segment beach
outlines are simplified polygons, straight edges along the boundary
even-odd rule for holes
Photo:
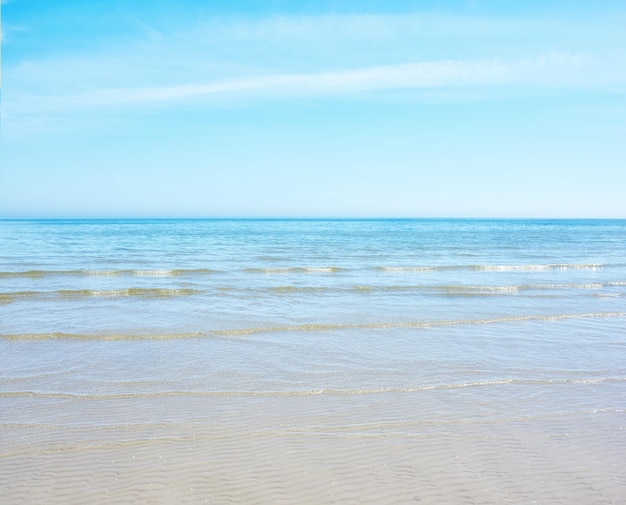
[[[529,503],[598,504],[621,503],[626,495],[623,461],[626,450],[626,262],[626,220],[182,220],[0,220],[0,503],[251,503],[358,504]]]

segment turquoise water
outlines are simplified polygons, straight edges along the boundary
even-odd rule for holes
[[[412,500],[415,479],[428,477],[444,495],[455,482],[471,496],[494,489],[515,502],[589,503],[587,493],[602,492],[606,503],[623,495],[626,484],[615,463],[626,450],[624,415],[626,407],[626,221],[504,220],[0,220],[0,475],[7,502],[34,499],[33,488],[45,497],[68,491],[83,478],[82,465],[98,467],[102,451],[117,451],[137,461],[137,472],[156,454],[179,458],[180,478],[204,479],[204,466],[190,466],[189,454],[201,461],[224,439],[238,443],[229,475],[234,479],[230,503],[237,503],[242,469],[236,462],[251,447],[272,453],[259,436],[291,436],[307,450],[331,439],[343,444],[343,453],[330,448],[323,458],[335,459],[364,493],[357,501],[367,503],[367,496],[392,496],[385,503],[400,499],[375,487],[386,481],[376,469],[377,461],[392,465],[395,455],[431,470],[410,471],[399,490]],[[507,482],[492,472],[469,477],[437,470],[458,456],[463,439],[474,468],[507,468]],[[57,491],[42,486],[31,466],[42,454],[83,457],[73,466],[51,461]],[[137,492],[133,479],[118,495],[99,494],[96,503],[129,499]],[[293,463],[312,475],[322,467],[303,457]],[[344,463],[352,459],[364,460],[375,454],[368,471]],[[404,441],[389,453],[382,441],[391,436]],[[167,481],[171,467],[151,466],[158,478]],[[412,459],[427,449],[435,466]],[[269,476],[286,475],[289,469],[276,464]],[[591,474],[582,461],[593,461],[598,474]],[[103,480],[101,489],[115,489],[114,481]],[[482,445],[500,432],[501,442]],[[311,432],[322,437],[306,445]],[[322,491],[331,484],[313,480]],[[527,484],[536,478],[552,484]]]
[[[102,388],[101,378],[112,393],[129,393],[137,380],[143,391],[294,391],[415,388],[487,381],[530,380],[623,380],[626,376],[625,342],[626,328],[626,221],[388,220],[41,220],[0,222],[0,352],[4,359],[0,379],[3,392],[18,390],[63,393],[90,393]],[[40,374],[60,373],[63,379],[41,379]],[[149,381],[155,367],[160,371],[158,385]],[[124,366],[109,363],[122,353]]]

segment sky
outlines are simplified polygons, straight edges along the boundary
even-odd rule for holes
[[[621,0],[529,0],[509,2],[498,0],[149,0],[2,0],[2,65],[0,145],[0,218],[80,217],[364,217],[626,218],[626,3]]]

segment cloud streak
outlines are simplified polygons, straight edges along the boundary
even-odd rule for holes
[[[369,67],[342,71],[265,75],[232,80],[195,84],[185,84],[168,86],[103,89],[66,97],[66,101],[89,106],[99,106],[145,104],[204,98],[216,95],[240,95],[245,94],[259,97],[286,96],[317,96],[400,89],[453,88],[471,86],[520,85],[548,86],[581,84],[592,65],[592,59],[584,54],[552,53],[531,58],[510,61],[502,60],[484,60],[462,61],[448,60]]]
[[[403,89],[408,100],[486,100],[510,96],[577,89],[600,91],[624,90],[626,83],[626,58],[617,52],[625,39],[615,22],[567,22],[563,20],[472,18],[415,14],[411,15],[286,16],[257,19],[230,19],[194,20],[171,26],[149,16],[133,18],[133,32],[125,40],[113,38],[99,49],[81,53],[37,53],[25,58],[15,50],[5,66],[2,113],[6,132],[44,130],[47,125],[63,127],[82,121],[80,114],[130,112],[189,105],[207,108],[288,99],[360,98],[364,101]]]

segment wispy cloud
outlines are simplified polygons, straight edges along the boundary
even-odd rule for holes
[[[138,19],[134,20],[139,28],[151,38],[157,39],[162,41],[165,37],[161,32],[143,22]]]
[[[92,50],[88,53],[48,55],[39,59],[11,61],[5,66],[3,117],[10,123],[40,117],[72,117],[95,108],[174,106],[179,103],[216,104],[225,100],[272,100],[288,97],[370,96],[393,90],[436,91],[440,96],[459,96],[459,90],[472,89],[472,98],[490,99],[495,89],[505,93],[522,93],[526,90],[564,90],[582,87],[601,89],[626,86],[626,57],[615,52],[626,38],[612,23],[571,24],[553,20],[505,20],[426,15],[324,16],[279,17],[256,20],[201,21],[173,29],[150,19],[136,18],[133,23],[141,35],[133,40],[110,44],[98,51]]]
[[[341,71],[253,76],[247,78],[195,84],[184,84],[156,87],[141,87],[102,89],[74,95],[56,97],[68,105],[101,106],[140,104],[195,99],[224,94],[243,94],[261,96],[313,96],[399,89],[447,88],[469,86],[516,85],[552,86],[561,85],[573,86],[580,85],[593,65],[592,59],[584,54],[545,54],[532,58],[509,61],[503,60],[485,60],[463,61],[448,60],[370,67]]]

